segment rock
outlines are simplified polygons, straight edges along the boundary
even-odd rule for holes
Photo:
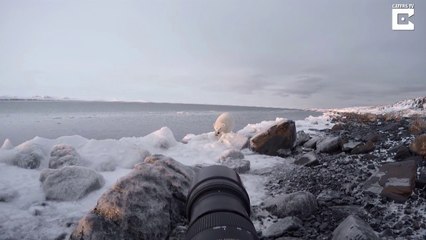
[[[421,169],[420,167],[418,178],[416,180],[416,187],[420,188],[424,188],[426,185],[426,167],[422,167]]]
[[[344,125],[340,123],[336,124],[331,128],[331,131],[337,132],[343,130],[344,130]]]
[[[58,144],[53,147],[50,153],[49,166],[49,168],[55,169],[60,168],[66,166],[78,165],[80,161],[80,156],[76,151],[71,145],[63,144]]]
[[[136,165],[134,170],[128,175],[122,178],[110,189],[100,197],[95,208],[81,220],[70,236],[71,240],[77,240],[123,239],[133,240],[140,239],[166,239],[179,223],[184,221],[184,213],[186,197],[194,174],[194,170],[170,158],[159,155],[153,155],[146,158],[144,162]]]
[[[380,239],[376,234],[372,228],[360,218],[356,216],[350,215],[342,222],[339,225],[333,232],[332,236],[332,240],[343,240],[341,239],[350,240],[371,240]]]
[[[90,169],[84,167],[76,166],[67,166],[62,168],[48,172],[42,172],[40,179],[42,180],[42,186],[47,200],[53,200],[66,201],[77,200],[85,196],[89,193],[93,191],[101,188],[104,184],[104,180],[102,176],[96,172]]]
[[[312,166],[320,164],[318,158],[314,150],[303,155],[293,163],[296,163],[294,164],[306,166]]]
[[[328,189],[325,189],[318,194],[317,199],[318,203],[323,204],[327,202],[329,202],[335,199],[339,199],[341,198],[341,194],[339,192]]]
[[[22,168],[31,169],[35,169],[39,167],[44,158],[44,156],[43,152],[38,146],[34,145],[26,145],[22,146],[18,146],[19,150],[15,157],[12,161],[12,165],[14,165]]]
[[[278,221],[274,223],[264,230],[262,236],[268,238],[274,238],[282,236],[282,235],[288,231],[292,231],[300,229],[302,226],[302,222],[299,218],[292,216],[288,217],[286,217],[282,219],[278,219]]]
[[[424,157],[426,157],[426,134],[422,134],[422,135],[416,137],[413,142],[412,142],[410,146],[410,150],[414,153],[415,153]]]
[[[12,143],[9,139],[5,139],[4,143],[3,144],[0,148],[1,149],[6,150],[13,149],[14,147]]]
[[[315,136],[313,137],[305,143],[304,142],[303,147],[307,148],[311,148],[312,149],[316,148],[317,142],[318,142],[323,138],[317,137],[319,136]]]
[[[245,136],[237,133],[231,132],[229,133],[225,133],[221,134],[219,141],[220,142],[226,145],[231,148],[233,148],[239,150],[243,149],[248,147],[249,143],[249,139]]]
[[[342,149],[345,152],[349,152],[353,150],[355,148],[361,144],[361,142],[355,141],[350,141],[348,142],[343,144]]]
[[[399,147],[398,148],[396,152],[396,154],[394,158],[395,160],[400,161],[405,159],[411,156],[411,154],[410,150],[407,146],[403,146],[403,145]]]
[[[333,153],[340,152],[342,148],[342,141],[340,137],[326,137],[326,138],[318,142],[316,148],[318,153]]]
[[[296,140],[294,146],[300,146],[304,144],[305,143],[311,139],[309,138],[311,138],[309,134],[308,134],[303,131],[298,131],[297,134]]]
[[[286,216],[308,217],[312,215],[317,210],[318,206],[315,196],[309,192],[304,192],[300,191],[294,193],[281,195],[273,198],[267,199],[265,204],[265,208],[273,214],[281,218],[288,217]]]
[[[409,132],[412,134],[416,135],[424,133],[426,133],[426,121],[424,119],[418,118],[419,119],[415,119],[410,125],[409,128]]]
[[[229,149],[231,150],[225,150],[221,155],[219,158],[219,161],[223,161],[231,159],[244,159],[244,155],[241,151],[233,149]]]
[[[16,191],[12,189],[6,187],[6,185],[0,183],[0,202],[10,202],[12,201],[19,196],[19,193]]]
[[[383,165],[379,168],[378,172],[368,179],[364,185],[364,191],[376,194],[380,194],[382,196],[387,197],[398,202],[404,202],[411,196],[413,189],[414,191],[416,177],[417,165],[415,161],[411,160],[407,161],[392,163],[387,163]]]
[[[222,165],[226,166],[232,169],[238,173],[245,173],[249,171],[250,169],[250,161],[241,159],[229,159],[222,162]]]
[[[369,132],[371,133],[368,133],[364,136],[362,138],[363,141],[367,142],[371,142],[375,143],[379,141],[380,139],[380,135],[378,133],[374,132]]]
[[[362,206],[354,205],[346,205],[342,206],[331,206],[329,207],[331,211],[332,211],[334,216],[339,219],[343,219],[349,216],[350,215],[355,215],[361,217],[361,216],[365,216],[367,215],[363,207]]]
[[[274,125],[265,131],[255,135],[250,141],[250,148],[254,151],[263,154],[275,156],[279,153],[276,152],[280,149],[288,149],[292,148],[295,142],[296,138],[296,129],[294,121],[290,120],[282,121]]]
[[[374,151],[375,147],[375,145],[373,141],[369,141],[366,143],[364,143],[357,146],[353,149],[352,148],[351,154],[365,154]]]

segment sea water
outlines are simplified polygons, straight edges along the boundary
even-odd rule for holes
[[[171,129],[178,141],[188,133],[199,134],[213,131],[213,124],[218,115],[223,112],[229,112],[233,115],[235,122],[235,130],[239,130],[250,123],[256,123],[266,120],[274,120],[279,117],[295,120],[303,119],[311,115],[317,117],[320,113],[305,110],[232,106],[185,104],[153,103],[125,102],[97,102],[75,101],[0,101],[0,145],[7,137],[16,145],[37,136],[47,138],[56,138],[62,136],[78,135],[91,139],[105,139],[109,138],[118,139],[123,137],[144,136],[165,126]]]

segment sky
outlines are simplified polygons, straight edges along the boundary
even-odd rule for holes
[[[26,97],[42,95],[93,100],[97,99],[114,100],[235,105],[300,108],[326,108],[385,104],[404,99],[426,95],[426,1],[350,0],[346,1],[334,0],[309,1],[305,0],[267,0],[263,1],[241,0],[144,1],[140,0],[0,0],[0,96],[19,96]],[[415,15],[411,18],[415,26],[415,31],[393,31],[391,27],[392,17],[392,3],[414,3]]]

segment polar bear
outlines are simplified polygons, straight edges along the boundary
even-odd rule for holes
[[[234,121],[230,113],[229,112],[225,112],[220,115],[219,116],[216,120],[213,126],[215,131],[215,136],[220,136],[224,133],[228,133],[233,131],[234,125]]]

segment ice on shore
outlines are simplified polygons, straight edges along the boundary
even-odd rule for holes
[[[96,205],[96,200],[120,178],[128,174],[134,165],[142,161],[150,154],[164,154],[186,165],[208,165],[219,164],[219,159],[223,152],[241,145],[244,139],[268,128],[283,119],[278,117],[277,119],[249,125],[235,133],[228,133],[221,136],[222,141],[211,132],[198,135],[190,134],[185,137],[183,142],[177,141],[169,128],[165,127],[143,137],[137,137],[97,140],[84,138],[80,136],[65,136],[54,139],[36,137],[15,147],[10,143],[5,142],[0,150],[0,191],[4,194],[0,196],[0,239],[54,239],[63,233],[69,234],[77,221]],[[62,144],[72,146],[81,158],[79,164],[97,171],[105,180],[103,187],[76,201],[47,201],[39,180],[40,172],[48,167],[51,150],[56,146]],[[262,203],[266,193],[264,187],[267,177],[249,173],[241,175],[242,179],[251,199],[253,206]],[[283,158],[260,155],[244,149],[245,159],[251,162],[251,171],[260,170],[273,167],[277,164],[283,164]],[[326,115],[318,117],[310,117],[304,120],[296,121],[297,130],[315,131],[319,129],[330,127],[329,120]],[[34,169],[26,169],[13,164],[15,160],[23,157],[36,155],[40,160],[40,165]]]

